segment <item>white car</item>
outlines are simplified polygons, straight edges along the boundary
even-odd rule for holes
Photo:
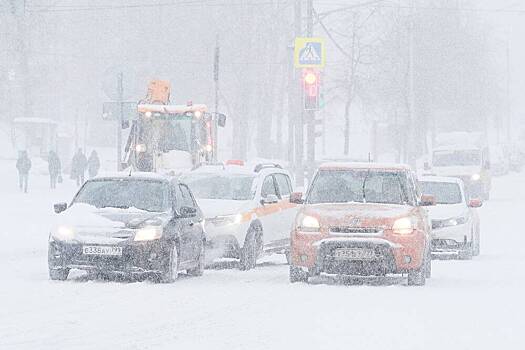
[[[425,176],[420,178],[421,192],[424,194],[434,196],[437,205],[428,207],[428,211],[432,224],[432,251],[434,255],[441,253],[456,253],[460,259],[469,259],[480,254],[480,223],[478,214],[475,208],[480,207],[483,202],[479,199],[469,199],[465,192],[463,181],[457,178],[449,177]]]
[[[254,268],[257,259],[263,251],[269,252],[288,253],[289,245],[290,229],[296,213],[297,205],[289,202],[289,198],[292,191],[292,184],[289,173],[278,165],[273,163],[261,164],[254,167],[243,166],[243,162],[227,163],[223,166],[204,166],[182,176],[181,181],[187,184],[191,189],[205,217],[205,226],[208,242],[208,257],[220,258],[221,257],[236,258],[240,260],[240,268],[244,270]]]

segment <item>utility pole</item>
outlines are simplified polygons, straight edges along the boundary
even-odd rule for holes
[[[407,120],[408,126],[408,149],[405,150],[406,157],[405,162],[407,162],[411,165],[415,166],[416,153],[415,152],[416,148],[415,139],[415,126],[416,122],[415,111],[415,102],[414,79],[414,16],[415,0],[410,0],[409,3],[410,12],[409,21],[409,50],[408,54],[409,54],[408,99],[408,116]]]
[[[506,142],[510,142],[511,138],[511,114],[510,79],[510,39],[507,31],[506,52],[506,76],[507,74],[506,81]]]
[[[315,110],[309,110],[305,112],[306,116],[307,132],[307,179],[309,184],[313,178],[313,174],[315,166],[315,142],[316,144],[315,135]],[[307,14],[306,37],[313,37],[313,0],[307,0]]]
[[[301,88],[298,79],[299,75],[297,74],[297,70],[294,69],[295,77],[293,86],[294,106],[292,114],[294,118],[295,144],[295,160],[294,165],[295,171],[296,185],[302,187],[304,186],[304,169],[303,164],[304,150],[304,140],[303,113],[303,109],[298,107],[301,105],[300,100],[300,90]],[[300,37],[302,34],[302,18],[301,0],[296,0],[294,8],[295,16],[294,24],[295,32],[295,37]]]
[[[117,76],[117,88],[119,108],[119,115],[117,119],[117,171],[121,171],[122,155],[122,133],[123,111],[123,73],[119,72]]]
[[[216,44],[214,58],[214,87],[215,93],[214,110],[214,114],[213,119],[217,118],[219,109],[219,82],[220,60],[220,51],[219,40],[219,36],[217,33],[216,40]],[[212,130],[213,136],[212,140],[213,144],[212,161],[217,163],[217,156],[218,145],[216,145],[217,141],[217,128],[213,126]]]

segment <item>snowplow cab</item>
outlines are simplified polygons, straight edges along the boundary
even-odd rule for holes
[[[217,143],[217,129],[225,115],[215,115],[208,112],[207,106],[203,104],[171,105],[149,103],[138,105],[138,119],[134,122],[126,148],[127,159],[124,160],[127,165],[141,171],[168,172],[177,172],[192,169],[204,163],[216,161]]]

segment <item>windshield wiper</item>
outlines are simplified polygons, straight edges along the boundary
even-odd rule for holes
[[[107,207],[111,208],[124,209],[129,209],[130,207],[131,206],[119,205],[105,205],[100,207],[101,208],[109,208]]]

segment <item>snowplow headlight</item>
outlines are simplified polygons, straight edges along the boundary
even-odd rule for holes
[[[147,118],[151,118],[152,116],[152,112],[150,111],[146,111],[144,114],[145,117]]]
[[[471,180],[473,181],[477,181],[480,180],[481,177],[480,174],[476,174],[478,173],[474,174],[471,176]]]
[[[200,111],[195,111],[194,113],[194,117],[200,119],[202,116],[202,112]]]
[[[141,153],[146,152],[146,145],[144,144],[137,144],[135,148],[137,153]]]

